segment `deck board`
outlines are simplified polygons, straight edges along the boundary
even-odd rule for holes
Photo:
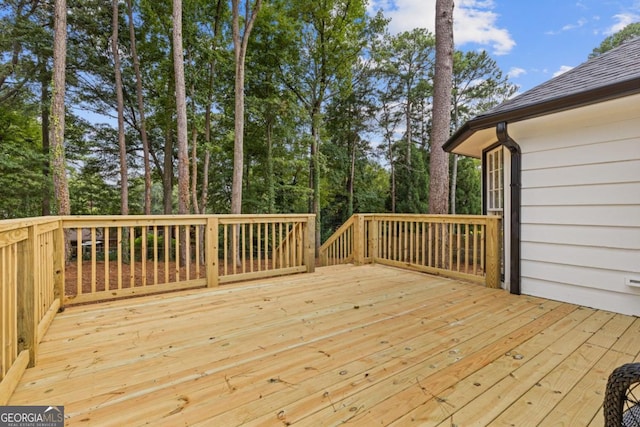
[[[319,267],[315,273],[291,276],[68,308],[54,320],[41,345],[38,366],[27,370],[9,404],[65,405],[66,425],[252,426],[317,425],[460,425],[600,425],[602,397],[608,373],[617,366],[637,359],[640,353],[640,322],[637,318],[526,296],[514,296],[502,291],[419,273],[376,265],[354,266]]]

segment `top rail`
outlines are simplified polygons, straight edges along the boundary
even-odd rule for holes
[[[0,359],[0,405],[6,404],[24,370],[37,363],[39,343],[58,310],[66,305],[205,286],[216,286],[221,283],[313,271],[315,267],[314,241],[315,237],[315,222],[314,215],[173,215],[151,216],[81,216],[45,217],[0,221]]]
[[[319,256],[321,265],[348,263],[358,264],[375,262],[468,280],[485,284],[489,287],[500,287],[501,275],[500,216],[462,215],[381,214],[358,214],[353,216],[321,246]]]
[[[58,310],[69,304],[86,303],[122,297],[217,285],[228,282],[315,271],[315,219],[313,215],[289,215],[173,215],[151,216],[67,216],[0,221],[0,394],[0,405],[6,404],[24,370],[37,363],[39,343]],[[500,273],[499,217],[365,214],[352,216],[322,247],[319,255],[322,265],[349,262],[358,264],[374,262],[485,282],[490,286],[499,286]]]

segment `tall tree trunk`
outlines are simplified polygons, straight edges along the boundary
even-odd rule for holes
[[[448,207],[449,176],[448,169],[448,154],[441,148],[450,135],[452,78],[454,45],[453,40],[453,0],[436,0],[436,58],[434,82],[433,120],[431,144],[429,201],[429,213],[434,214],[448,214]]]
[[[406,198],[408,203],[407,206],[413,207],[417,198],[417,189],[415,189],[412,183],[413,172],[412,161],[412,146],[413,142],[412,123],[412,102],[410,98],[411,96],[411,85],[407,83],[407,104],[405,110],[405,114],[406,130],[405,134],[406,140],[406,146],[405,163],[403,166],[406,170],[406,177],[410,182],[406,184],[407,190]]]
[[[234,17],[234,35],[235,57],[235,106],[234,112],[235,116],[234,127],[234,146],[233,167],[231,209],[231,214],[240,214],[242,211],[242,178],[244,167],[244,150],[243,146],[244,126],[244,67],[243,58],[241,58],[241,50],[236,21],[239,17]],[[234,14],[237,14],[237,0],[234,0]]]
[[[41,95],[40,99],[41,107],[41,124],[42,148],[44,159],[42,170],[43,175],[42,194],[42,215],[47,216],[51,214],[50,170],[49,158],[50,154],[50,122],[49,118],[50,98],[49,87],[51,76],[46,70],[46,66],[41,63]]]
[[[66,0],[55,0],[53,62],[51,118],[53,122],[50,128],[51,160],[51,168],[53,175],[54,191],[57,215],[70,215],[70,205],[64,145],[65,121],[65,73],[66,69],[67,9]]]
[[[454,154],[453,157],[453,161],[451,177],[450,203],[450,210],[452,215],[456,215],[456,197],[457,183],[458,161],[458,155]]]
[[[348,207],[347,218],[349,218],[353,215],[354,211],[354,192],[355,170],[356,160],[357,138],[354,132],[354,140],[352,141],[350,153],[351,160],[350,165],[350,171],[348,185]]]
[[[151,175],[150,158],[148,136],[147,137],[142,82],[139,58],[137,54],[137,47],[133,17],[132,0],[126,0],[127,4],[128,21],[131,49],[131,53],[133,61],[136,83],[137,104],[140,124],[139,129],[142,142],[143,152],[144,178],[145,185],[144,188],[144,213],[147,215],[151,214]]]
[[[456,193],[457,187],[458,165],[458,155],[454,153],[453,158],[453,165],[451,174],[450,205],[450,211],[452,215],[456,215]],[[453,117],[453,121],[455,129],[459,129],[459,108],[458,103],[456,99],[454,99]]]
[[[164,158],[163,165],[163,210],[165,214],[173,214],[173,182],[174,178],[173,163],[173,143],[174,135],[173,126],[169,121],[165,130]]]
[[[208,201],[208,188],[210,156],[211,130],[211,107],[213,100],[215,78],[216,62],[215,56],[212,56],[209,66],[209,79],[207,91],[207,103],[205,113],[205,154],[203,164],[203,178],[200,202],[200,214],[206,213]],[[213,49],[215,50],[218,38],[219,38],[222,26],[222,16],[224,0],[217,0],[214,28]],[[200,252],[204,257],[204,249]]]
[[[173,184],[174,178],[173,157],[174,127],[170,120],[167,120],[165,132],[164,157],[163,168],[163,192],[164,214],[172,214],[173,210]],[[167,97],[165,107],[167,111],[173,111],[175,98]],[[168,79],[168,93],[174,93],[175,89],[175,79]]]
[[[275,213],[275,185],[274,174],[273,151],[273,121],[270,115],[266,124],[267,156],[266,163],[267,161],[267,167],[268,209],[268,213],[271,214]]]
[[[245,60],[249,37],[262,4],[262,0],[256,0],[251,9],[249,0],[245,2],[244,28],[241,35],[240,24],[240,0],[232,0],[233,28],[233,38],[235,61],[235,108],[234,112],[235,116],[234,135],[234,159],[232,189],[231,213],[238,214],[242,213],[242,180],[244,167],[243,163],[244,111],[244,91],[245,69]]]
[[[231,214],[242,214],[242,197],[244,161],[243,155],[244,151],[243,145],[244,131],[244,96],[245,60],[249,37],[261,6],[262,0],[256,0],[251,10],[249,0],[245,2],[244,28],[241,35],[240,26],[240,13],[239,6],[240,0],[232,0],[232,8],[233,22],[232,29],[235,63],[235,88],[234,152],[231,209]],[[235,253],[237,265],[241,264],[239,247],[229,253]],[[240,236],[240,229],[238,225],[238,236]]]
[[[390,166],[391,184],[391,213],[396,213],[396,172],[395,163],[393,157],[393,153],[392,142],[391,138],[388,138],[388,154]]]
[[[186,93],[184,67],[183,40],[182,33],[182,0],[173,0],[173,53],[175,80],[175,89],[177,121],[178,163],[178,214],[189,214],[189,173],[187,115],[186,102]]]
[[[211,105],[212,101],[210,100],[207,104],[205,112],[205,145],[206,143],[205,154],[203,164],[203,179],[200,200],[200,213],[202,214],[206,213],[208,198],[209,162],[210,164],[210,151],[209,146],[211,142]]]
[[[198,173],[197,151],[198,133],[197,123],[195,119],[196,113],[195,99],[196,93],[194,84],[190,88],[191,94],[191,106],[194,119],[192,122],[191,131],[191,190],[190,188],[191,194],[193,210],[194,213],[199,213],[199,206],[197,189]]]
[[[128,206],[128,177],[127,154],[125,137],[124,118],[124,101],[122,79],[120,67],[120,58],[118,45],[119,15],[118,0],[112,0],[112,28],[111,45],[114,62],[115,84],[116,88],[117,106],[118,138],[120,169],[121,193],[121,215],[128,215],[129,211]]]
[[[320,199],[320,169],[319,165],[320,155],[320,127],[319,106],[312,108],[312,126],[311,130],[312,138],[310,150],[310,179],[312,191],[311,209],[311,213],[315,214],[316,218],[315,223],[315,254],[318,255],[321,244],[321,222]]]

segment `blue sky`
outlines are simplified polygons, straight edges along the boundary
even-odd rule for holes
[[[588,55],[608,36],[618,31],[628,24],[640,21],[640,0],[454,0],[454,41],[458,50],[487,50],[503,71],[508,73],[512,82],[520,86],[521,91],[527,90],[587,60]],[[418,27],[422,27],[434,32],[435,0],[370,0],[369,9],[371,13],[382,9],[386,17],[391,18],[390,31],[396,33]]]

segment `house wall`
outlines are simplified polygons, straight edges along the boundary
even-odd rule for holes
[[[522,293],[628,314],[640,315],[640,97],[636,96],[508,125],[509,133],[522,149],[522,200],[521,285]],[[638,280],[639,286],[629,286],[630,280]]]

